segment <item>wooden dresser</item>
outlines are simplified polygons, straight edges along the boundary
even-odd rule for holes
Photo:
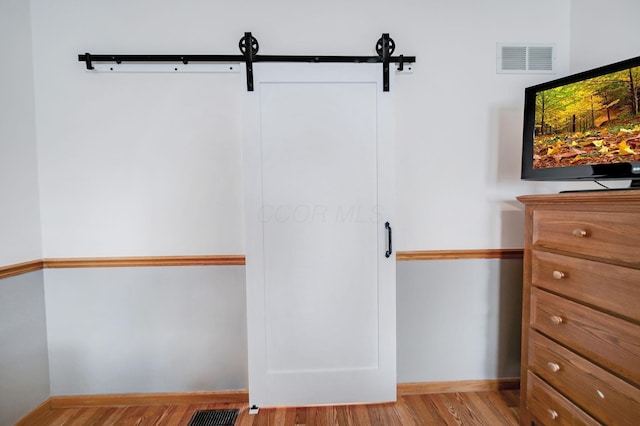
[[[520,417],[522,425],[640,425],[640,190],[627,191],[603,191],[517,197],[525,206],[525,236]]]

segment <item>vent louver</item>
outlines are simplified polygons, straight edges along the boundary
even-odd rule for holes
[[[555,57],[554,46],[550,45],[526,45],[504,44],[498,44],[497,49],[497,73],[555,73]]]

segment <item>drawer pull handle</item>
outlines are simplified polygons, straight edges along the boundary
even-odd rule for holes
[[[551,419],[553,420],[557,419],[559,415],[558,414],[555,410],[551,409],[548,409],[547,411]]]
[[[553,324],[558,325],[562,324],[563,322],[563,318],[559,316],[553,315],[551,317],[550,315],[550,320]]]
[[[559,364],[552,362],[548,362],[547,365],[550,371],[554,372],[554,373],[559,371],[560,369],[560,368]]]
[[[557,280],[559,280],[565,278],[565,273],[561,271],[554,270],[552,274],[553,278]]]
[[[582,238],[587,236],[587,230],[577,228],[573,230],[572,233],[573,236],[578,238]]]

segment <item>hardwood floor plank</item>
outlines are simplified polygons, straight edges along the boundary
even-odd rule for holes
[[[162,426],[170,426],[174,425],[181,426],[187,426],[194,413],[198,410],[193,405],[189,404],[185,404],[183,405],[179,405],[175,412],[173,412],[171,416],[167,418],[167,422]]]
[[[444,424],[452,426],[463,425],[462,418],[461,420],[458,413],[455,409],[450,403],[450,398],[446,395],[450,394],[431,394],[423,397],[431,401],[435,407],[440,417]]]
[[[50,410],[37,417],[31,420],[29,424],[31,426],[62,426],[66,424],[71,417],[78,414],[79,409],[59,410]]]
[[[68,424],[69,419],[78,413],[79,409],[67,409],[69,410],[60,411],[55,418],[50,420],[45,423],[38,423],[43,424],[49,426],[63,426]],[[56,410],[52,410],[53,412],[58,411]]]
[[[470,401],[470,395],[476,395],[476,393],[456,393],[451,395],[452,397],[452,404],[459,414],[463,421],[463,424],[468,425],[474,425],[481,424],[485,421],[480,413],[480,409]],[[490,424],[496,424],[494,419],[488,419]]]
[[[506,390],[502,392],[493,392],[493,394],[505,401],[508,407],[512,408],[519,407],[520,401],[520,394],[519,390]]]
[[[164,414],[169,407],[165,405],[160,406],[156,406],[154,410],[147,410],[144,414],[140,423],[140,425],[149,426],[155,426],[160,420],[164,415]]]
[[[336,406],[336,426],[350,426],[356,424],[352,416],[352,413],[348,406],[344,405]]]
[[[106,426],[118,425],[123,424],[119,421],[125,412],[127,407],[117,407],[117,410],[108,418],[108,422]]]
[[[195,413],[199,410],[222,409],[239,409],[239,414],[236,422],[236,426],[378,426],[483,425],[518,426],[519,391],[493,391],[437,394],[422,394],[400,395],[397,402],[382,404],[298,407],[262,408],[257,415],[249,415],[248,403],[228,403],[157,405],[118,407],[119,406],[70,408],[52,408],[39,414],[29,426],[100,426],[118,425],[127,426],[187,426]]]
[[[488,424],[498,424],[507,426],[514,425],[512,426],[518,425],[510,415],[504,415],[510,412],[506,406],[506,412],[502,412],[498,407],[493,406],[486,397],[485,392],[480,392],[478,393],[470,393],[465,395],[469,402],[469,405],[474,408],[474,410],[477,414],[479,419]]]
[[[276,416],[279,411],[283,411],[281,409],[273,408],[268,408],[270,409],[261,410],[262,412],[258,414],[261,417],[260,421],[263,422],[258,424],[270,425],[274,425],[277,424],[276,421]]]
[[[355,422],[354,421],[353,425],[370,425],[370,419],[368,414],[368,410],[367,406],[363,405],[354,405],[349,407],[352,411]]]
[[[250,415],[249,413],[249,409],[248,405],[245,405],[240,411],[238,417],[236,421],[236,425],[239,426],[253,426],[253,421],[255,417],[255,415]]]
[[[337,423],[337,406],[329,406],[331,407],[327,407],[327,423],[332,426],[335,426]]]
[[[324,406],[318,407],[317,418],[320,425],[335,426],[336,422],[336,415],[335,406]]]
[[[421,424],[417,422],[420,419],[410,406],[405,396],[398,396],[398,400],[395,406],[397,413],[401,425],[405,426],[418,426]]]
[[[149,409],[154,408],[151,406],[145,406],[141,407],[127,407],[118,419],[118,424],[126,425],[139,426],[146,426],[147,424],[145,421],[145,415],[147,415]]]
[[[294,423],[296,426],[305,425],[307,424],[307,413],[306,408],[296,408],[296,412],[295,423]]]
[[[97,412],[99,408],[97,407],[86,407],[88,408],[77,409],[75,414],[70,417],[64,424],[65,426],[84,425],[88,422],[86,421]]]
[[[187,405],[174,405],[172,406],[167,406],[166,410],[163,414],[156,422],[154,426],[162,426],[181,425],[182,418],[185,416],[185,413],[189,406]]]
[[[284,408],[283,410],[285,413],[283,426],[295,426],[296,424],[296,408],[292,408],[288,407],[290,408]]]
[[[390,404],[379,404],[373,405],[368,408],[369,416],[372,425],[378,425],[382,426],[400,424],[398,419],[395,415],[395,411],[394,409],[395,403]]]
[[[88,426],[92,426],[113,425],[126,409],[122,407],[100,407],[94,414],[94,415],[87,419],[85,425]]]
[[[270,409],[263,408],[259,410],[258,414],[252,415],[253,419],[252,425],[255,426],[269,426],[269,422],[268,421],[269,419]]]
[[[436,425],[443,424],[444,420],[440,415],[433,401],[425,395],[408,395],[400,398],[404,401],[406,400],[407,410],[411,417],[417,425],[430,424]]]
[[[508,419],[504,421],[511,422],[506,424],[513,424],[517,425],[519,422],[518,409],[519,411],[519,391],[513,394],[514,391],[509,391],[505,392],[484,392],[479,395],[481,399],[483,399],[485,404],[493,410],[499,412],[504,419]]]
[[[275,409],[272,414],[270,412],[269,423],[271,425],[281,425],[281,426],[285,425],[286,411],[286,409]]]
[[[324,422],[320,423],[318,423],[318,421],[323,419],[318,419],[318,407],[306,407],[305,409],[304,407],[305,413],[305,425],[307,426],[311,425],[322,426],[327,426]]]

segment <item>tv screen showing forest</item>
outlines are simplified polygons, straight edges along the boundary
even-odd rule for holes
[[[581,165],[612,164],[622,162],[640,162],[640,114],[639,110],[640,84],[640,67],[635,67],[538,92],[536,96],[533,168],[563,167]]]

